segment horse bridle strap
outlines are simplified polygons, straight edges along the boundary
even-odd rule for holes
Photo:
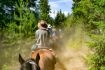
[[[32,61],[28,63],[35,65],[35,62],[34,61]]]
[[[39,70],[40,70],[40,66],[39,68],[38,64],[35,63],[35,61],[29,61],[29,64],[31,64],[33,69],[34,70],[36,70],[35,68],[38,67],[37,68],[37,70]],[[35,66],[36,66],[36,67],[35,67]]]

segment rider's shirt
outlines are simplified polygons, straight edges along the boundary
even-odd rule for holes
[[[35,34],[36,36],[36,45],[39,47],[37,48],[41,48],[48,47],[49,35],[48,31],[45,29],[38,29]]]

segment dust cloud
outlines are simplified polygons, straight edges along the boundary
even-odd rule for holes
[[[70,30],[66,32],[62,32],[63,36],[59,39],[58,40],[55,45],[52,46],[54,46],[54,50],[56,54],[57,60],[57,62],[55,66],[55,70],[88,70],[88,66],[86,62],[87,54],[88,54],[90,50],[89,49],[86,45],[85,41],[86,41],[85,37],[86,37],[85,33],[81,27],[82,26],[78,26],[70,28]],[[0,49],[0,55],[1,53],[0,60],[0,70],[19,70],[20,65],[18,59],[19,53],[21,53],[21,55],[22,55],[24,59],[30,58],[31,50],[31,48],[34,43],[34,37],[33,37],[31,38],[30,38],[26,40],[22,39],[24,40],[17,41],[15,44],[14,42],[10,44],[6,42],[2,44],[1,45],[2,49]]]
[[[61,41],[57,46],[56,52],[57,56],[57,61],[58,59],[56,66],[55,65],[56,69],[54,70],[88,70],[88,66],[86,62],[87,55],[88,55],[90,50],[89,49],[86,44],[86,40],[85,37],[86,37],[85,33],[81,27],[82,26],[78,26],[70,28],[70,31],[67,31],[67,33],[64,33],[64,35],[62,39],[59,40]]]

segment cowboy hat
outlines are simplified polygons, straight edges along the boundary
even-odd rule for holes
[[[47,29],[47,25],[46,21],[42,20],[40,22],[39,20],[38,27],[38,28],[43,29]]]

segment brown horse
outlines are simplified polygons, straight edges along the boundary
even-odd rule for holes
[[[23,60],[23,59],[20,55],[19,57],[19,61],[21,64],[21,69],[19,70],[54,70],[56,62],[56,60],[54,52],[52,50],[46,49],[42,48],[44,49],[36,49],[36,50],[32,52],[31,57],[31,59],[25,60],[27,61]]]
[[[19,57],[19,61],[21,65],[20,70],[40,70],[40,68],[38,64],[38,63],[40,59],[40,57],[38,53],[35,60],[34,60],[30,58],[31,59],[24,60],[21,56],[20,54]]]
[[[40,70],[54,70],[56,62],[55,54],[53,50],[50,50],[46,48],[42,48],[40,49],[36,49],[36,50],[32,52],[31,58],[34,59],[36,59],[37,54],[41,55],[40,56],[39,64]]]

